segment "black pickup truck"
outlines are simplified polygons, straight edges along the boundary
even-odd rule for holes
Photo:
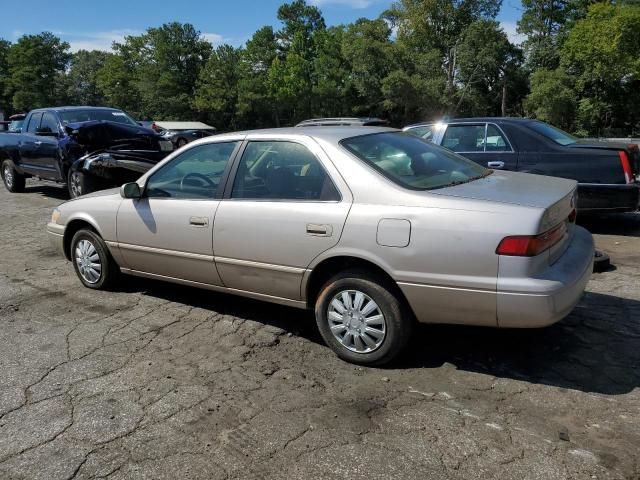
[[[491,117],[454,119],[441,122],[430,122],[407,126],[405,131],[450,149],[488,168],[510,170],[578,180],[578,210],[583,213],[627,212],[638,210],[640,198],[640,156],[637,144],[583,139],[578,139],[563,131],[541,121],[522,118],[498,118]]]
[[[12,192],[24,191],[26,177],[34,177],[66,184],[72,198],[97,190],[120,185],[135,180],[173,150],[173,144],[153,131],[142,127],[121,110],[101,107],[57,107],[33,110],[27,114],[20,133],[0,133],[0,173],[6,188]]]

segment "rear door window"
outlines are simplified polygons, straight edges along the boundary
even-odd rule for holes
[[[284,141],[255,141],[249,142],[242,156],[234,182],[231,197],[239,199],[283,200],[336,201],[340,199],[339,193],[323,167],[314,154],[303,145],[294,142]]]
[[[508,141],[504,135],[495,125],[489,124],[487,128],[486,142],[485,143],[487,152],[503,152],[512,150],[510,146]]]
[[[448,125],[441,145],[455,152],[461,153],[484,152],[485,128],[485,124],[478,124],[476,125]]]

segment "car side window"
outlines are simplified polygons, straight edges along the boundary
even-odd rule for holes
[[[151,176],[146,185],[146,196],[152,198],[205,199],[215,199],[221,178],[230,160],[238,142],[225,142],[201,145],[191,148],[176,157]]]
[[[434,129],[433,125],[427,125],[425,126],[421,126],[408,129],[407,132],[408,133],[423,139],[427,141],[433,141]]]
[[[328,175],[316,157],[304,146],[295,142],[281,141],[256,141],[248,143],[240,161],[232,190],[231,197],[238,199],[285,200],[336,201],[340,199],[339,193]]]
[[[507,151],[511,151],[511,148],[507,140],[503,134],[495,125],[489,124],[487,128],[486,145],[486,151],[496,152]]]
[[[35,134],[37,129],[41,126],[40,125],[42,117],[42,112],[38,112],[31,115],[27,128],[26,133]]]
[[[484,123],[477,125],[448,125],[441,145],[455,152],[465,153],[476,152],[484,152],[485,127]]]
[[[59,133],[58,123],[54,115],[49,112],[44,112],[41,123],[39,128],[42,132],[43,129],[48,129],[47,131],[54,133]]]

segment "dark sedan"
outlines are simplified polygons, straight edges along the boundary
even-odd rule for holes
[[[573,179],[579,182],[578,209],[582,212],[620,212],[637,211],[640,200],[640,157],[638,145],[616,142],[580,139],[541,121],[521,118],[467,118],[436,122],[430,122],[404,127],[405,131],[450,149],[488,168],[517,171]]]

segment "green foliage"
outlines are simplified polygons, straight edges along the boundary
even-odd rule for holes
[[[10,97],[8,93],[9,76],[8,67],[8,55],[11,45],[7,40],[0,39],[0,111],[8,114],[12,109],[10,103]]]
[[[577,127],[583,131],[591,133],[600,133],[601,129],[614,128],[628,128],[637,123],[640,118],[636,112],[636,107],[640,101],[640,14],[640,5],[635,5],[598,3],[589,7],[586,17],[576,22],[568,34],[561,51],[561,62],[565,69],[575,80],[576,90],[580,99],[578,110]]]
[[[13,109],[17,111],[26,111],[30,109],[59,104],[59,93],[56,88],[58,76],[63,73],[70,58],[69,44],[62,41],[51,33],[45,32],[37,35],[25,35],[19,38],[17,42],[10,47],[6,60],[9,76],[5,91],[10,97]]]
[[[69,99],[68,103],[76,105],[104,105],[106,102],[103,94],[98,85],[98,73],[104,66],[108,57],[112,55],[106,52],[100,51],[92,51],[80,50],[72,55],[69,69],[66,76],[67,92]]]
[[[573,86],[573,81],[562,69],[550,70],[539,69],[531,77],[531,92],[525,102],[525,110],[528,115],[567,130],[572,131],[575,116],[576,104],[576,95]]]
[[[196,110],[206,115],[208,121],[219,129],[232,128],[236,126],[236,105],[238,98],[239,66],[241,54],[239,50],[229,45],[222,45],[213,51],[206,64],[200,73],[193,104]]]
[[[319,8],[303,0],[292,0],[278,8],[279,27],[264,26],[241,47],[224,45],[214,48],[191,24],[169,23],[113,44],[113,53],[80,51],[71,56],[68,45],[50,33],[22,36],[14,45],[0,39],[0,108],[10,113],[36,107],[66,103],[116,106],[141,119],[174,120],[201,119],[223,130],[291,125],[305,118],[320,116],[381,116],[398,126],[445,115],[531,115],[570,130],[596,135],[610,129],[629,132],[640,124],[636,106],[640,103],[640,9],[637,1],[594,3],[590,0],[522,0],[523,12],[517,30],[527,38],[520,47],[511,43],[495,18],[503,0],[397,0],[379,19],[360,19],[350,24],[328,28]]]

